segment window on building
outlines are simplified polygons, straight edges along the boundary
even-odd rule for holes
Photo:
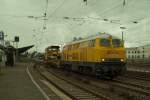
[[[127,52],[130,53],[130,51]]]
[[[143,54],[143,59],[145,57]]]

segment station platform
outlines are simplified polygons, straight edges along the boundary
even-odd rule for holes
[[[17,63],[15,66],[11,67],[2,67],[0,75],[0,100],[45,100],[44,96],[42,94],[38,89],[32,82],[26,71],[26,66],[27,68],[28,63]]]

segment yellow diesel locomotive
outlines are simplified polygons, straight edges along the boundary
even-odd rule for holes
[[[47,64],[51,65],[52,66],[58,66],[58,63],[60,59],[60,49],[59,48],[61,47],[57,46],[50,46],[45,49],[44,59],[44,63]]]
[[[61,58],[61,61],[64,68],[70,70],[75,71],[86,74],[94,75],[102,77],[112,78],[117,76],[126,71],[126,55],[124,45],[121,39],[118,38],[109,34],[104,33],[96,36],[91,37],[82,39],[68,43],[63,47]]]

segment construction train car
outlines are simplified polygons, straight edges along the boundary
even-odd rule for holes
[[[100,77],[109,78],[113,79],[112,78],[116,77],[126,71],[126,55],[124,45],[121,39],[118,38],[108,34],[104,33],[105,34],[100,34],[96,36],[91,37],[82,39],[68,43],[64,46],[62,51],[61,58],[61,63],[65,69],[75,71],[86,74],[95,75]]]
[[[45,50],[44,59],[44,63],[52,66],[58,66],[58,63],[60,59],[60,47],[58,46],[48,46]]]

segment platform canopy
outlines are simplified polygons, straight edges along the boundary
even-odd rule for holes
[[[12,51],[17,52],[20,54],[26,52],[33,47],[35,46],[33,45],[28,46],[17,48],[16,48],[12,46],[8,46],[6,47],[2,45],[0,45],[0,49],[5,52],[7,53],[10,52],[14,52]]]

